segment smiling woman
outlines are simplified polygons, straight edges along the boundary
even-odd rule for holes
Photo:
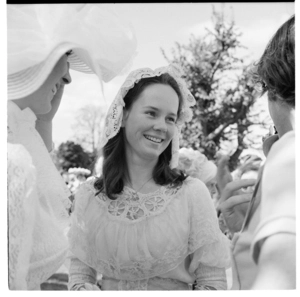
[[[115,100],[112,104],[107,116],[107,126],[102,139],[105,157],[103,167],[105,179],[106,193],[112,200],[114,195],[120,193],[125,183],[132,183],[129,170],[137,164],[141,167],[147,167],[149,166],[154,168],[152,188],[157,188],[157,184],[162,185],[173,182],[177,184],[178,173],[171,169],[175,167],[174,164],[178,162],[178,157],[179,141],[178,137],[180,128],[183,121],[188,120],[191,112],[189,108],[194,102],[194,98],[185,87],[185,83],[180,79],[179,70],[174,66],[170,66],[168,71],[163,72],[160,68],[154,76],[149,69],[140,69],[132,72],[127,78]],[[103,179],[99,179],[95,185],[101,192],[104,185]],[[119,109],[118,115],[115,115],[115,110],[120,107],[120,96],[125,96],[121,99],[124,104],[124,109]],[[144,179],[150,179],[153,173],[149,173]],[[115,130],[111,131],[112,123]]]
[[[181,70],[176,64],[154,70],[147,68],[138,69],[129,74],[111,106],[106,117],[106,125],[102,138],[104,150],[103,173],[99,179],[92,179],[80,187],[75,197],[75,204],[69,238],[71,257],[69,284],[70,290],[96,290],[97,272],[103,275],[101,286],[101,290],[188,290],[192,288],[199,290],[227,289],[225,269],[230,266],[229,243],[218,227],[218,222],[213,204],[206,186],[199,180],[187,176],[175,169],[178,163],[179,135],[182,124],[191,118],[191,106],[196,102],[181,76]]]
[[[30,5],[7,5],[8,67],[8,98],[7,109],[8,159],[7,163],[8,181],[8,236],[9,262],[8,281],[10,290],[39,290],[41,283],[49,278],[64,263],[68,249],[67,231],[69,226],[70,193],[54,164],[49,153],[52,148],[52,121],[60,105],[65,85],[71,82],[69,68],[86,73],[96,74],[100,80],[108,81],[119,73],[126,65],[134,53],[136,43],[132,32],[126,25],[118,22],[116,16],[104,11],[97,5],[61,5],[34,4]],[[110,29],[118,38],[111,38]],[[120,47],[122,52],[117,53]]]
[[[179,107],[179,98],[175,91],[172,87],[158,83],[153,83],[146,88],[145,88],[136,101],[129,109],[125,109],[124,113],[122,126],[124,129],[126,137],[125,147],[127,163],[147,161],[151,160],[156,163],[161,153],[167,148],[175,133],[175,120],[176,120]]]
[[[50,74],[39,88],[35,91],[29,95],[25,96],[21,98],[14,99],[13,101],[20,109],[29,108],[37,115],[41,115],[46,114],[50,112],[52,108],[51,102],[55,97],[56,93],[60,100],[63,93],[64,85],[71,83],[72,80],[69,71],[69,67],[68,58],[70,51],[63,55],[57,62]]]

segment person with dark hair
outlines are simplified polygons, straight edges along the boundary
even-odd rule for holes
[[[269,43],[257,66],[257,77],[262,86],[262,93],[267,92],[270,114],[276,129],[275,133],[269,141],[269,145],[273,142],[266,161],[262,179],[262,191],[260,220],[255,232],[252,244],[253,259],[258,265],[258,272],[252,289],[296,289],[296,226],[295,164],[295,38],[295,15],[281,26]]]
[[[264,141],[263,150],[267,157],[264,167],[259,173],[253,196],[239,192],[242,187],[252,186],[255,180],[248,180],[234,181],[227,184],[221,196],[219,208],[230,230],[234,234],[232,248],[234,263],[234,274],[233,289],[296,289],[295,267],[296,262],[295,253],[295,134],[294,129],[295,125],[295,17],[293,16],[280,27],[270,41],[252,73],[261,95],[267,92],[270,114],[276,128],[273,134]],[[250,201],[246,216],[239,215],[236,211],[236,206]]]
[[[105,128],[102,135],[103,154],[104,158],[101,176],[81,185],[75,197],[75,204],[69,236],[70,252],[69,290],[97,290],[97,273],[102,274],[101,290],[186,290],[190,289],[201,290],[227,289],[225,269],[230,266],[230,257],[228,240],[220,231],[213,203],[208,190],[202,181],[185,175],[177,169],[179,150],[179,134],[183,123],[191,119],[191,107],[196,101],[187,88],[180,67],[175,64],[153,70],[145,67],[131,72],[121,87],[107,114]]]

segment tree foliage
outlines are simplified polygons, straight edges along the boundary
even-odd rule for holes
[[[182,66],[189,89],[196,99],[196,104],[193,109],[193,119],[182,128],[183,136],[181,140],[181,146],[198,149],[210,159],[215,159],[217,151],[224,147],[225,143],[236,142],[236,148],[230,159],[230,167],[232,171],[237,166],[239,157],[244,149],[260,144],[261,139],[247,139],[250,129],[254,125],[266,126],[265,121],[261,119],[259,113],[255,113],[253,109],[256,93],[248,72],[248,65],[244,64],[244,59],[238,55],[238,51],[244,47],[239,40],[241,35],[235,25],[233,18],[229,20],[225,17],[224,10],[218,12],[213,8],[212,20],[213,24],[213,31],[206,28],[207,34],[201,37],[191,36],[188,45],[175,43],[175,48],[171,49],[172,58],[168,57],[163,49],[162,53],[168,62],[177,62]]]
[[[93,167],[94,158],[93,158],[92,154],[85,151],[80,144],[76,144],[75,142],[71,141],[66,141],[68,142],[61,143],[57,150],[53,155],[54,162],[59,170],[60,171],[68,171],[69,168],[79,167],[84,168],[91,170],[90,168]]]

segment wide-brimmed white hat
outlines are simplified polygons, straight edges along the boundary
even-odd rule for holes
[[[36,91],[46,79],[60,58],[67,52],[72,50],[72,54],[68,58],[71,69],[87,73],[94,73],[106,83],[129,67],[136,52],[136,41],[134,32],[129,23],[122,20],[114,13],[98,4],[34,4],[29,5],[7,5],[8,43],[8,100],[22,98]]]

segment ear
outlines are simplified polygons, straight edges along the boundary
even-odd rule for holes
[[[129,111],[124,108],[123,109],[123,115],[122,120],[121,127],[124,127],[129,114]]]

